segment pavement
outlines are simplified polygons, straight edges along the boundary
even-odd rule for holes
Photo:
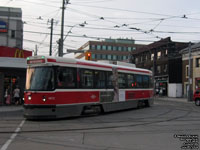
[[[159,97],[161,96],[155,96],[154,99],[157,100],[170,101],[180,102],[189,103],[195,103],[192,101],[188,101],[188,99],[186,98],[181,98],[183,97],[179,98],[170,97],[164,96]]]
[[[6,106],[4,105],[0,105],[0,112],[6,112],[15,111],[19,111],[23,110],[23,105],[10,105]],[[189,102],[187,99],[188,98],[179,98],[165,97],[163,97],[158,96],[154,97],[155,100],[170,101],[180,102],[187,103],[195,103],[192,101]]]
[[[4,112],[17,111],[23,110],[23,105],[0,105],[0,112]]]

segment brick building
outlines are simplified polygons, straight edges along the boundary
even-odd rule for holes
[[[135,44],[135,42],[134,40],[126,39],[107,39],[104,41],[89,41],[79,48],[79,50],[83,50],[91,53],[91,60],[95,61],[99,60],[118,61],[122,61],[126,62],[129,61],[131,52],[134,51],[144,45]],[[77,54],[76,53],[75,58],[80,59],[85,59],[85,53],[81,53],[83,54]]]
[[[182,60],[181,55],[179,51],[188,46],[188,43],[175,42],[171,41],[171,37],[169,37],[142,47],[137,50],[132,52],[132,61],[136,66],[137,67],[152,70],[154,75],[155,89],[156,94],[159,94],[164,96],[175,97],[182,97]]]
[[[192,83],[191,81],[192,86],[192,90],[193,92],[196,88],[200,88],[200,43],[196,43],[191,46],[191,75]],[[188,47],[184,49],[180,52],[182,55],[182,71],[183,69],[182,73],[182,77],[183,81],[182,80],[183,88],[183,93],[186,98],[188,94],[188,88],[189,78],[188,74],[189,76],[189,47]]]

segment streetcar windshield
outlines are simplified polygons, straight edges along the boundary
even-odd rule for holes
[[[53,90],[54,88],[54,69],[51,67],[32,67],[34,68],[29,68],[27,69],[26,84],[26,90],[36,90],[34,91],[43,90],[41,91],[48,90],[46,91],[50,90]]]

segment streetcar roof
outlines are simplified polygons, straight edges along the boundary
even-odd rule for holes
[[[66,65],[75,66],[79,65],[80,66],[90,67],[97,68],[109,69],[112,70],[112,68],[118,68],[120,70],[128,71],[139,72],[143,73],[152,74],[152,71],[145,69],[133,67],[121,65],[111,64],[103,62],[90,61],[78,59],[62,57],[43,56],[32,56],[27,58],[27,64],[33,66],[38,66],[50,64],[53,65],[60,65],[64,66]],[[31,61],[32,63],[29,62]]]

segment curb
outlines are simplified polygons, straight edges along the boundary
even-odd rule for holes
[[[0,106],[0,112],[10,112],[23,110],[23,106]]]
[[[194,101],[187,101],[187,99],[179,98],[154,98],[154,100],[162,101],[166,101],[170,102],[168,101],[174,102],[187,103],[194,103]]]

